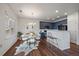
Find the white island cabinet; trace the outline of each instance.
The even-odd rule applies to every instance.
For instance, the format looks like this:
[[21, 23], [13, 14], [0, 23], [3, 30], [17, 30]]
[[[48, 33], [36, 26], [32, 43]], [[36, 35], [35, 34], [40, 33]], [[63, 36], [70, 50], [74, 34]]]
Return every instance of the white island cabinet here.
[[61, 50], [69, 49], [70, 47], [70, 33], [68, 31], [64, 31], [54, 30], [47, 30], [47, 41]]

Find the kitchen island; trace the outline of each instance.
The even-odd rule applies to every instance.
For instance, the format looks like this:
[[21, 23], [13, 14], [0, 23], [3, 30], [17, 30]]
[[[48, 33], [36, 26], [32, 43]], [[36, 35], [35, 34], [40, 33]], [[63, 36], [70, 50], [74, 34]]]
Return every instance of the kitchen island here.
[[70, 33], [68, 31], [64, 31], [54, 30], [47, 30], [47, 41], [61, 50], [69, 49], [70, 47]]

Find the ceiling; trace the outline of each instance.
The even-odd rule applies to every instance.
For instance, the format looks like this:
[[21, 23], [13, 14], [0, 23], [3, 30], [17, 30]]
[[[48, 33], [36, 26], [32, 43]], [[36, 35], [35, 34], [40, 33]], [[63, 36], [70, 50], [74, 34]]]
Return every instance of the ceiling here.
[[16, 14], [18, 17], [25, 18], [34, 18], [39, 19], [50, 20], [48, 19], [53, 20], [57, 18], [62, 17], [66, 15], [68, 15], [78, 10], [79, 8], [79, 4], [77, 3], [18, 3], [14, 4], [8, 4], [13, 10]]

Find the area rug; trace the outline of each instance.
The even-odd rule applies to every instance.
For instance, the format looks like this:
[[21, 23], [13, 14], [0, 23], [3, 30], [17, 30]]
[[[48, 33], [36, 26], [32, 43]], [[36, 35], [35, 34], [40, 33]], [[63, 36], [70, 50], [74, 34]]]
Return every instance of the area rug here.
[[30, 46], [26, 43], [28, 42], [23, 42], [25, 43], [21, 44], [17, 47], [16, 46], [16, 51], [14, 55], [16, 55], [22, 52], [25, 52], [24, 56], [27, 56], [25, 55], [30, 54], [28, 53], [35, 49], [39, 49], [37, 47], [39, 43], [39, 40], [36, 45], [32, 44]]

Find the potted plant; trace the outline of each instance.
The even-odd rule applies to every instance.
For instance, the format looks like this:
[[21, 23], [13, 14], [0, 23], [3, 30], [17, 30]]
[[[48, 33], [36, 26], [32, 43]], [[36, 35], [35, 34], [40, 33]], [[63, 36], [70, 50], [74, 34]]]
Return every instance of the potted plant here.
[[22, 32], [18, 32], [17, 35], [18, 39], [21, 39], [21, 35], [24, 34]]

